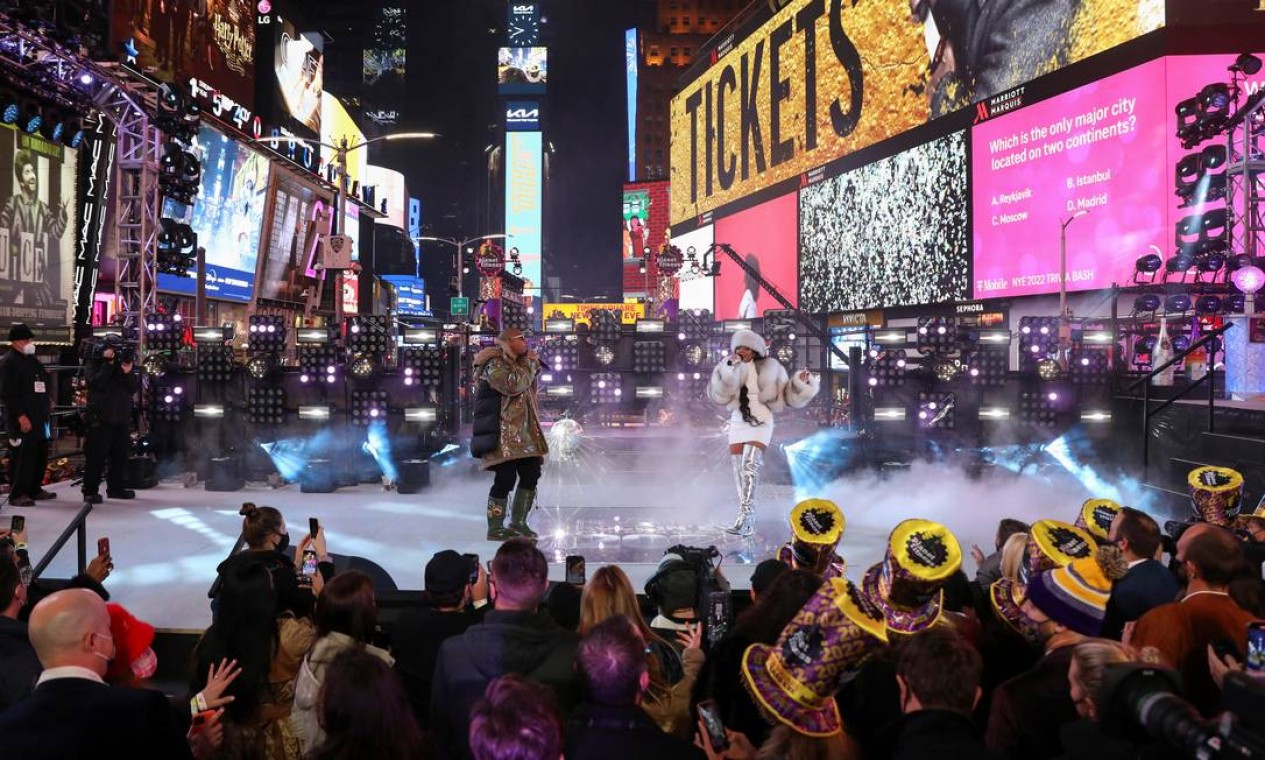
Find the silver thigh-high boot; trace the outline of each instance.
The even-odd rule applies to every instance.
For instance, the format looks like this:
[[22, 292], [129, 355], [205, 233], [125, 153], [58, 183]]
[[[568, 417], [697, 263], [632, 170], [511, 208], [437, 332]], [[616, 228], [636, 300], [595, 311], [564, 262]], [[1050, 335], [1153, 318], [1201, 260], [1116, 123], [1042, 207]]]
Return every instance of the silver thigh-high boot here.
[[744, 537], [750, 536], [754, 533], [755, 517], [755, 501], [763, 452], [758, 446], [748, 443], [743, 445], [742, 453], [734, 456], [735, 470], [739, 499], [739, 510], [733, 525], [725, 529], [727, 533]]

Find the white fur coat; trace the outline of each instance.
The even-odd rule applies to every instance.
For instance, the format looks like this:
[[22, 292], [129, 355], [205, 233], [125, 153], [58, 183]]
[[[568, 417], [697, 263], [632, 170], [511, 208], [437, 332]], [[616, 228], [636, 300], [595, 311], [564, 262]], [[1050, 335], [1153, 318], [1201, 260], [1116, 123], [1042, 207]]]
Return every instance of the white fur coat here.
[[796, 376], [789, 376], [786, 369], [774, 358], [765, 358], [749, 362], [736, 362], [733, 366], [722, 360], [713, 370], [708, 387], [708, 396], [715, 403], [725, 405], [730, 411], [739, 409], [739, 392], [743, 385], [747, 385], [750, 412], [758, 421], [765, 422], [787, 407], [800, 408], [806, 406], [820, 391], [820, 378], [811, 375], [808, 382], [803, 382]]

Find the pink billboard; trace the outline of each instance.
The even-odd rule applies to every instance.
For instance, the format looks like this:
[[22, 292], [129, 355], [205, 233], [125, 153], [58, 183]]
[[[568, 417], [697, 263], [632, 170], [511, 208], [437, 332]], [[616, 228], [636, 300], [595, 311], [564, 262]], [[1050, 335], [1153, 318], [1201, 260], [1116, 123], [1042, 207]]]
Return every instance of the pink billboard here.
[[[797, 193], [790, 193], [715, 221], [715, 242], [729, 244], [740, 257], [794, 305], [797, 298]], [[715, 280], [715, 313], [717, 319], [748, 319], [763, 316], [764, 310], [784, 308], [777, 300], [759, 285], [757, 281], [726, 256], [719, 253], [722, 273]]]

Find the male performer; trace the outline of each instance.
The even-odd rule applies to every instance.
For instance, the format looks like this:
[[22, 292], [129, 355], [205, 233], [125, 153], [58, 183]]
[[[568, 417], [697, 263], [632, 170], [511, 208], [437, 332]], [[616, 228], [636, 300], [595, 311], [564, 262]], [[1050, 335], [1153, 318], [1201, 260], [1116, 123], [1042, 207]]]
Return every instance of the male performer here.
[[7, 335], [12, 348], [0, 361], [0, 394], [5, 412], [10, 465], [9, 478], [11, 483], [10, 502], [13, 506], [32, 507], [35, 501], [55, 498], [55, 494], [43, 489], [42, 485], [48, 457], [48, 425], [51, 416], [52, 402], [49, 393], [49, 376], [43, 365], [35, 356], [34, 334], [26, 324], [16, 322]]
[[[541, 365], [536, 353], [528, 348], [522, 330], [511, 328], [502, 332], [494, 347], [485, 348], [474, 359], [475, 371], [479, 381], [475, 400], [471, 454], [484, 459], [482, 467], [496, 473], [487, 504], [488, 541], [501, 541], [518, 536], [537, 537], [525, 521], [534, 502], [547, 445], [540, 423], [535, 401], [536, 381]], [[509, 494], [518, 481], [511, 509], [511, 519], [508, 529], [504, 524]]]

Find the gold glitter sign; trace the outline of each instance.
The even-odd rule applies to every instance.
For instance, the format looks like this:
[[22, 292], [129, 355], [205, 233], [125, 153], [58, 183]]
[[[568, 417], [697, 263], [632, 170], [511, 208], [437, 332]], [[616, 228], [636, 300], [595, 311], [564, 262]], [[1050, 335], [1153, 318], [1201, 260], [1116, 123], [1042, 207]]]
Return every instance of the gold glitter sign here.
[[[1027, 81], [1159, 27], [1163, 16], [1141, 13], [1138, 0], [1088, 0], [1026, 20], [1009, 17], [1006, 3], [964, 20], [932, 16], [923, 21], [913, 19], [905, 0], [791, 0], [757, 31], [740, 42], [679, 93], [671, 102], [671, 224], [690, 219], [925, 123], [932, 117], [993, 97]], [[940, 38], [936, 22], [956, 31], [969, 24], [965, 34]], [[983, 38], [1008, 43], [981, 51], [973, 42]]]

